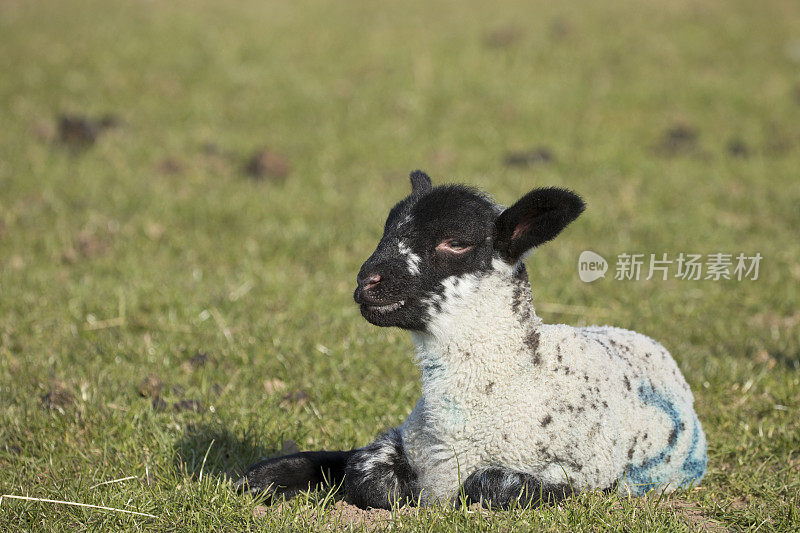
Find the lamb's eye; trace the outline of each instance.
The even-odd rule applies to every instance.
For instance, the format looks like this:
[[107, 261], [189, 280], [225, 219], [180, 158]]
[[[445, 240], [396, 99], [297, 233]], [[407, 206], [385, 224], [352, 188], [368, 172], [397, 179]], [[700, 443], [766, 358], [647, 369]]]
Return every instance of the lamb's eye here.
[[444, 252], [452, 254], [459, 254], [464, 253], [474, 248], [474, 245], [455, 239], [445, 239], [436, 246], [436, 252]]

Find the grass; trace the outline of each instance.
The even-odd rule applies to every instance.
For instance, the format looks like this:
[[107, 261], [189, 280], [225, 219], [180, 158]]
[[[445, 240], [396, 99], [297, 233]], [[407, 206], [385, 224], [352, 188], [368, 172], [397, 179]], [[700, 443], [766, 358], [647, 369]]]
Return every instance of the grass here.
[[[800, 9], [794, 0], [606, 3], [358, 2], [62, 1], [48, 4], [10, 0], [0, 7], [0, 493], [85, 503], [156, 515], [157, 519], [59, 504], [2, 499], [0, 529], [286, 530], [351, 525], [335, 516], [337, 498], [318, 493], [254, 515], [254, 503], [233, 493], [228, 477], [291, 440], [304, 449], [361, 446], [383, 429], [401, 423], [420, 393], [409, 340], [402, 331], [376, 329], [361, 319], [350, 298], [356, 271], [375, 246], [388, 208], [408, 192], [407, 171], [423, 167], [437, 180], [465, 181], [483, 187], [507, 204], [537, 185], [565, 185], [583, 194], [590, 208], [571, 228], [528, 260], [538, 312], [548, 322], [607, 323], [644, 332], [669, 347], [693, 388], [709, 442], [709, 473], [700, 487], [661, 499], [634, 500], [588, 493], [557, 508], [491, 514], [436, 509], [394, 516], [392, 526], [412, 530], [556, 529], [565, 531], [722, 529], [791, 531], [800, 527], [800, 179]], [[763, 258], [757, 281], [615, 281], [612, 276], [586, 285], [576, 275], [577, 256], [589, 248], [612, 261], [619, 253], [760, 252]], [[97, 117], [112, 112], [121, 122], [84, 149], [58, 142], [57, 118], [62, 112]], [[249, 155], [265, 145], [292, 168], [285, 180], [253, 180], [242, 171]], [[520, 167], [503, 164], [506, 153], [545, 147], [551, 160]]]

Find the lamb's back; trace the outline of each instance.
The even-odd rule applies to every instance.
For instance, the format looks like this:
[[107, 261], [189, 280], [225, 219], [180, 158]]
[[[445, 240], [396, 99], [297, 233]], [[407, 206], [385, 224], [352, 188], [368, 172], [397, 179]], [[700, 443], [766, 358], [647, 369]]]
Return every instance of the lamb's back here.
[[[615, 327], [591, 327], [575, 328], [563, 325], [546, 325], [541, 328], [541, 348], [544, 357], [550, 362], [551, 380], [556, 388], [561, 388], [560, 397], [576, 396], [576, 386], [587, 397], [589, 406], [600, 405], [598, 414], [600, 419], [613, 419], [620, 422], [611, 442], [616, 451], [611, 455], [621, 462], [615, 465], [615, 470], [622, 472], [619, 490], [639, 494], [653, 488], [671, 490], [694, 479], [699, 480], [705, 471], [706, 457], [705, 437], [693, 407], [694, 399], [690, 389], [673, 358], [661, 344], [642, 334]], [[573, 379], [574, 373], [583, 378], [585, 385]], [[583, 408], [588, 404], [585, 400], [579, 405]]]

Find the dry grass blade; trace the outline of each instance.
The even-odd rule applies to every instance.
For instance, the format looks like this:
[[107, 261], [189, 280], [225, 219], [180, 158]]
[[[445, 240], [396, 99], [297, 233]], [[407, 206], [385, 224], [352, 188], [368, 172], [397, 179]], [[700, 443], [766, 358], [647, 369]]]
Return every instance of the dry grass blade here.
[[38, 498], [6, 494], [0, 496], [0, 507], [4, 499], [13, 499], [65, 505], [96, 509], [117, 512], [121, 513], [158, 519], [159, 517], [155, 515], [129, 510], [96, 505], [58, 500]]
[[89, 487], [89, 491], [100, 486], [121, 482], [133, 479], [137, 479], [137, 476], [128, 476], [121, 478], [107, 481], [98, 483]]

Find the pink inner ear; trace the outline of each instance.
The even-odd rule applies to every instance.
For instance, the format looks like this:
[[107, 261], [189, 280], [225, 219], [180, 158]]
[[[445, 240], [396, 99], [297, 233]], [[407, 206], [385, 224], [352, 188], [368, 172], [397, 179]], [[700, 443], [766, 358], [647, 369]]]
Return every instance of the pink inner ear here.
[[524, 219], [516, 226], [510, 240], [514, 240], [529, 230], [532, 224], [532, 220], [528, 219]]

